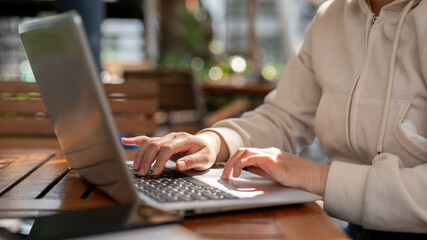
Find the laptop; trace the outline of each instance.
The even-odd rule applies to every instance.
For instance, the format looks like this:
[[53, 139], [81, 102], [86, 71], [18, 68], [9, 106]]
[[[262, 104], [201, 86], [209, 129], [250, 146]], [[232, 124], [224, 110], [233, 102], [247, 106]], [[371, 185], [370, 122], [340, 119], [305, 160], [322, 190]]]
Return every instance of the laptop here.
[[141, 202], [165, 210], [175, 210], [189, 214], [196, 214], [309, 202], [321, 199], [320, 196], [298, 189], [285, 187], [272, 180], [244, 171], [240, 177], [225, 181], [221, 179], [222, 166], [215, 166], [205, 171], [192, 170], [181, 173], [176, 170], [174, 162], [168, 161], [166, 170], [159, 176], [139, 177], [131, 168], [133, 162], [126, 159], [112, 115], [98, 74], [94, 62], [82, 24], [82, 20], [76, 12], [72, 11], [19, 25], [20, 36], [39, 89], [60, 145], [70, 168], [74, 170], [83, 178], [110, 196], [119, 203]]

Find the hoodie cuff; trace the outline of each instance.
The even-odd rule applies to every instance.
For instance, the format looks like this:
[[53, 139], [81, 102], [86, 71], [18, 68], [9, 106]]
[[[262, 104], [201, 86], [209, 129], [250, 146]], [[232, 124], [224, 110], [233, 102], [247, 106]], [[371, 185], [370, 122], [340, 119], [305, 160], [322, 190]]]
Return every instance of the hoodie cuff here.
[[216, 133], [222, 137], [228, 148], [230, 156], [231, 156], [240, 148], [244, 146], [244, 144], [243, 140], [239, 134], [233, 130], [229, 128], [221, 127], [218, 127], [214, 128], [207, 128], [200, 131], [199, 133], [202, 133], [207, 131], [211, 131]]
[[325, 204], [325, 210], [330, 216], [345, 220], [355, 224], [361, 224], [361, 216], [363, 205], [364, 194], [366, 185], [366, 180], [371, 167], [370, 166], [334, 161], [331, 165], [326, 182], [324, 198]]

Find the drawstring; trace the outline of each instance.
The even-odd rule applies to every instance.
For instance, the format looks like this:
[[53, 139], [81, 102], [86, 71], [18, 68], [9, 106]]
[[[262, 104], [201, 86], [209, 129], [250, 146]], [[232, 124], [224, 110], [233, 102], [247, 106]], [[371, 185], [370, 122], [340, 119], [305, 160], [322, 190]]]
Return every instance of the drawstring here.
[[403, 24], [406, 17], [410, 10], [414, 4], [414, 0], [411, 0], [407, 5], [404, 10], [399, 20], [393, 43], [393, 48], [392, 53], [389, 70], [389, 74], [387, 88], [381, 122], [380, 131], [378, 138], [377, 145], [377, 150], [378, 154], [382, 153], [383, 149], [383, 145], [386, 127], [389, 113], [391, 98], [392, 91], [394, 78], [394, 72], [396, 60], [397, 50]]

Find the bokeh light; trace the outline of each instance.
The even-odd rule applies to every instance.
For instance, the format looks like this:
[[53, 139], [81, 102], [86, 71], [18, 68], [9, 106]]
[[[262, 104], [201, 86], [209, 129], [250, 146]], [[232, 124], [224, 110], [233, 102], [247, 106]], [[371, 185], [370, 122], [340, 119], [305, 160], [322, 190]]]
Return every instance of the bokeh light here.
[[239, 73], [241, 73], [245, 71], [247, 66], [246, 60], [243, 57], [239, 56], [232, 56], [230, 59], [230, 65], [233, 71]]
[[272, 65], [267, 65], [263, 67], [262, 71], [262, 75], [264, 79], [269, 80], [274, 80], [277, 76], [278, 72], [276, 68]]
[[211, 79], [215, 81], [217, 81], [221, 79], [223, 75], [223, 73], [222, 69], [217, 66], [212, 67], [209, 71], [208, 74], [210, 78]]
[[197, 8], [194, 12], [193, 14], [194, 18], [200, 22], [205, 21], [207, 19], [207, 15], [208, 16], [206, 11], [202, 8]]
[[210, 42], [208, 47], [210, 51], [214, 54], [219, 54], [223, 53], [224, 49], [224, 46], [222, 42], [218, 40], [214, 40]]
[[198, 57], [194, 57], [191, 61], [191, 66], [194, 71], [201, 71], [203, 69], [204, 65], [204, 60], [202, 58]]

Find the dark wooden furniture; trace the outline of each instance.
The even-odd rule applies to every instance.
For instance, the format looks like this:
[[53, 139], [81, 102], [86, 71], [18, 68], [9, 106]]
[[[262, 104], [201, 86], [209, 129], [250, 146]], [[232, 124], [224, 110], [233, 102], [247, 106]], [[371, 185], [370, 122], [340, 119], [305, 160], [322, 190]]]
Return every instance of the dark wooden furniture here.
[[159, 83], [159, 108], [160, 114], [157, 116], [163, 116], [163, 120], [159, 119], [159, 124], [168, 125], [168, 131], [184, 131], [192, 133], [196, 133], [203, 128], [209, 127], [216, 122], [223, 119], [237, 116], [249, 109], [250, 103], [244, 99], [238, 99], [209, 113], [206, 107], [204, 85], [200, 86], [195, 80], [191, 72], [181, 72], [169, 70], [136, 70], [128, 70], [123, 73], [126, 82], [134, 82], [155, 81]]
[[203, 116], [205, 109], [203, 96], [198, 86], [190, 72], [183, 72], [164, 70], [128, 70], [123, 73], [126, 82], [137, 82], [156, 81], [159, 85], [159, 109], [169, 112], [183, 110], [194, 110]]
[[[214, 83], [206, 83], [201, 85], [200, 87], [205, 97], [212, 102], [219, 98], [229, 98], [229, 103], [219, 108], [212, 114], [205, 117], [204, 122], [204, 126], [210, 126], [220, 120], [237, 115], [244, 112], [255, 108], [263, 103], [264, 97], [276, 87], [276, 83], [268, 82], [257, 82], [259, 83], [254, 83], [242, 85], [235, 85], [228, 83], [222, 83], [218, 84]], [[207, 101], [207, 104], [216, 105]]]
[[[49, 147], [58, 149], [59, 147], [55, 134], [42, 100], [37, 87], [36, 83], [16, 82], [0, 82], [0, 148], [11, 147], [21, 147], [42, 148]], [[153, 135], [156, 130], [156, 124], [152, 115], [157, 111], [158, 101], [158, 84], [154, 81], [145, 81], [143, 82], [132, 82], [120, 84], [103, 84], [112, 111], [114, 115], [119, 132], [129, 135]]]
[[[16, 218], [25, 217], [60, 211], [68, 211], [87, 208], [105, 206], [114, 204], [113, 200], [86, 182], [80, 179], [78, 175], [68, 168], [63, 155], [54, 150], [38, 149], [0, 149], [0, 218]], [[349, 239], [333, 224], [330, 219], [316, 203], [311, 203], [250, 210], [215, 214], [187, 218], [180, 224], [208, 239], [340, 239]], [[134, 152], [127, 151], [129, 157], [133, 156]]]
[[194, 134], [204, 127], [203, 123], [203, 119], [206, 114], [206, 110], [203, 96], [198, 86], [190, 72], [182, 72], [166, 70], [160, 70], [156, 69], [152, 70], [128, 70], [123, 72], [123, 76], [126, 82], [139, 82], [154, 81], [159, 84], [159, 107], [158, 112], [156, 115], [156, 121], [161, 128], [158, 135], [163, 135], [169, 132], [186, 132]]
[[204, 93], [211, 94], [216, 94], [243, 95], [260, 96], [264, 96], [276, 88], [277, 84], [274, 82], [260, 82], [258, 83], [246, 84], [242, 86], [238, 85], [226, 84], [217, 84], [209, 83], [201, 85], [201, 88]]

